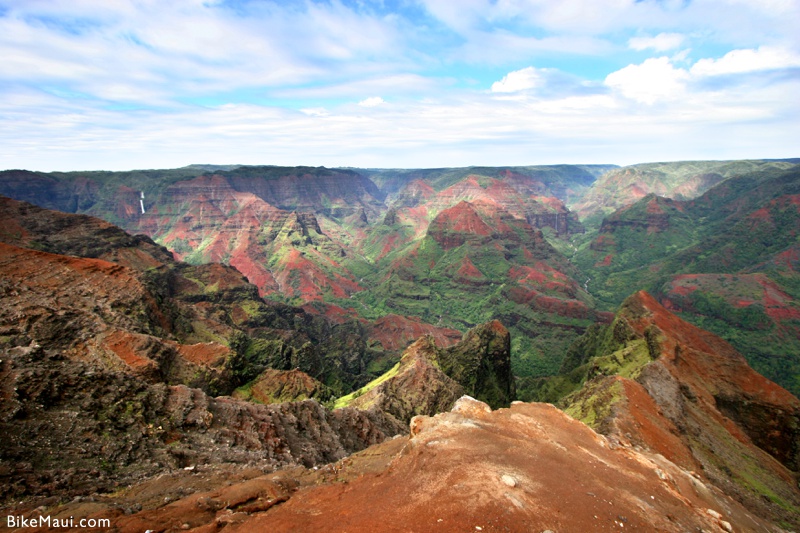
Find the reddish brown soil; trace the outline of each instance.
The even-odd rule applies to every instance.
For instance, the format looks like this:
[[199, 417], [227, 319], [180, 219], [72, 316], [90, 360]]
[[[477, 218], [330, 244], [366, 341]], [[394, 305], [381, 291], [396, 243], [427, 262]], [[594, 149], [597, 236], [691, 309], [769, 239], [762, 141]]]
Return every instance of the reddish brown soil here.
[[423, 336], [430, 335], [435, 339], [437, 345], [441, 347], [451, 346], [461, 340], [462, 333], [453, 329], [434, 326], [423, 322], [415, 317], [405, 317], [394, 314], [388, 314], [374, 322], [370, 329], [370, 337], [377, 339], [383, 346], [385, 350], [393, 351], [405, 349], [411, 343]]
[[[273, 273], [282, 293], [288, 297], [299, 298], [304, 302], [321, 301], [324, 292], [329, 291], [334, 297], [345, 298], [356, 292], [363, 290], [356, 281], [339, 274], [328, 275], [316, 262], [309, 260], [304, 253], [297, 249], [290, 249], [283, 259], [273, 269]], [[325, 257], [319, 256], [316, 261], [325, 261]]]
[[[595, 416], [587, 418], [614, 441], [659, 453], [684, 468], [694, 471], [760, 516], [796, 526], [799, 518], [790, 509], [800, 507], [800, 494], [795, 478], [800, 468], [800, 431], [796, 428], [800, 414], [800, 400], [750, 368], [743, 356], [723, 340], [684, 321], [670, 312], [647, 293], [640, 292], [626, 300], [615, 322], [615, 336], [644, 341], [637, 349], [645, 348], [653, 360], [637, 371], [635, 380], [598, 374], [584, 386], [572, 405], [583, 416], [591, 414], [586, 405], [595, 405]], [[626, 351], [620, 350], [615, 357], [624, 359]], [[610, 392], [615, 384], [619, 392]]]
[[464, 278], [484, 278], [483, 274], [471, 261], [468, 256], [465, 256], [457, 273], [458, 276]]
[[[662, 360], [670, 364], [670, 369], [680, 381], [697, 387], [698, 391], [707, 391], [723, 387], [765, 400], [776, 405], [782, 405], [800, 408], [800, 401], [787, 391], [754, 371], [746, 362], [743, 356], [724, 340], [681, 319], [664, 308], [649, 294], [643, 291], [636, 294], [636, 298], [648, 313], [632, 325], [641, 333], [653, 323], [664, 333], [660, 338]], [[716, 387], [710, 387], [706, 380], [713, 377]]]
[[[298, 369], [286, 371], [273, 369], [267, 369], [258, 376], [249, 386], [250, 399], [257, 402], [266, 404], [295, 401], [299, 401], [319, 396], [325, 389], [325, 385]], [[233, 396], [237, 398], [241, 396], [237, 391]]]
[[619, 416], [615, 420], [618, 435], [627, 436], [633, 439], [632, 444], [649, 447], [653, 451], [659, 453], [672, 462], [688, 470], [697, 470], [699, 465], [693, 457], [691, 451], [679, 437], [680, 432], [671, 421], [665, 418], [659, 407], [653, 399], [641, 385], [635, 381], [624, 378], [616, 377], [624, 388], [626, 405], [624, 409], [618, 409]]
[[111, 350], [127, 366], [134, 372], [140, 371], [144, 367], [155, 367], [156, 363], [150, 359], [137, 353], [135, 349], [136, 345], [139, 344], [138, 339], [132, 334], [125, 331], [117, 330], [104, 337], [103, 344]]
[[[737, 531], [757, 531], [762, 525], [732, 500], [726, 498], [662, 458], [625, 449], [611, 449], [605, 439], [546, 404], [520, 404], [492, 413], [473, 408], [412, 421], [413, 437], [383, 473], [367, 474], [347, 483], [301, 489], [286, 502], [232, 527], [232, 531], [299, 531], [398, 532], [537, 531], [661, 531], [720, 530], [723, 521], [736, 524]], [[721, 519], [711, 515], [708, 509], [721, 513]]]
[[463, 200], [453, 207], [442, 211], [429, 226], [428, 233], [441, 245], [443, 249], [448, 250], [462, 245], [465, 241], [464, 235], [473, 236], [488, 236], [492, 234], [492, 229], [480, 216], [473, 205]]
[[190, 345], [178, 344], [176, 346], [179, 353], [183, 358], [197, 365], [214, 367], [220, 365], [231, 353], [229, 348], [220, 344], [211, 342], [199, 343]]

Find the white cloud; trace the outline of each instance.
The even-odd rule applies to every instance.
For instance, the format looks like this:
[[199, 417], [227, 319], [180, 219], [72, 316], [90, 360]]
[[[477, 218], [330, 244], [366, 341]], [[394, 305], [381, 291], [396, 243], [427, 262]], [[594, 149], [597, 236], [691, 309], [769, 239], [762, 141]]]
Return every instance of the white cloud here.
[[[385, 167], [404, 167], [598, 162], [629, 163], [658, 160], [760, 157], [789, 157], [797, 154], [793, 135], [800, 106], [794, 97], [800, 90], [800, 80], [786, 78], [783, 83], [751, 92], [740, 86], [708, 92], [685, 93], [681, 99], [658, 99], [659, 105], [642, 106], [615, 89], [604, 94], [547, 96], [521, 92], [518, 99], [500, 99], [491, 93], [464, 92], [423, 102], [402, 101], [381, 107], [381, 114], [364, 113], [363, 108], [350, 104], [298, 112], [267, 106], [238, 104], [211, 108], [184, 107], [167, 113], [150, 111], [116, 112], [92, 106], [88, 101], [68, 101], [20, 88], [11, 98], [0, 101], [4, 127], [0, 131], [0, 168], [20, 167], [47, 170], [160, 167], [176, 167], [201, 161], [225, 163]], [[43, 146], [47, 146], [47, 159], [42, 159]]]
[[382, 98], [377, 96], [372, 96], [374, 97], [369, 97], [359, 102], [358, 105], [364, 107], [374, 107], [379, 106], [385, 103], [385, 102]]
[[541, 85], [542, 83], [542, 75], [535, 67], [528, 67], [520, 70], [511, 72], [504, 77], [499, 81], [492, 84], [491, 91], [498, 93], [508, 93], [531, 89]]
[[636, 37], [629, 39], [628, 44], [630, 48], [639, 51], [650, 49], [660, 52], [675, 49], [681, 46], [685, 39], [682, 34], [674, 33], [661, 33], [653, 37]]
[[702, 76], [710, 76], [728, 74], [737, 74], [756, 71], [800, 67], [800, 55], [785, 48], [762, 46], [756, 49], [742, 49], [730, 51], [719, 59], [701, 59], [694, 64], [691, 69], [692, 74]]
[[606, 85], [618, 91], [626, 97], [647, 104], [652, 104], [660, 100], [671, 100], [679, 98], [684, 92], [689, 76], [687, 70], [675, 68], [667, 57], [649, 58], [640, 65], [629, 65], [606, 76], [605, 81]]
[[[558, 50], [568, 53], [590, 55], [606, 52], [619, 45], [619, 36], [634, 33], [640, 35], [631, 39], [630, 46], [640, 50], [650, 49], [659, 52], [676, 49], [680, 35], [689, 36], [699, 44], [720, 44], [744, 48], [758, 46], [763, 43], [784, 43], [795, 49], [800, 48], [800, 36], [795, 23], [800, 19], [800, 1], [796, 0], [660, 0], [560, 0], [467, 0], [458, 3], [450, 0], [415, 0], [427, 9], [430, 15], [449, 30], [458, 34], [462, 42], [450, 51], [450, 55], [477, 62], [505, 58], [519, 59], [522, 50], [529, 55]], [[580, 39], [585, 46], [572, 46]]]

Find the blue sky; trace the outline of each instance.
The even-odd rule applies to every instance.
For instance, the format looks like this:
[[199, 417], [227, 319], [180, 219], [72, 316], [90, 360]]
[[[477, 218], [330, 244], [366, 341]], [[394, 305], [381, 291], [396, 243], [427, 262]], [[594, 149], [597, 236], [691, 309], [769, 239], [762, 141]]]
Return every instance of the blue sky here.
[[799, 157], [800, 129], [800, 0], [395, 0], [391, 1], [143, 0], [0, 0], [0, 168], [51, 170], [169, 168], [195, 163], [309, 165], [373, 167], [424, 167], [569, 163], [631, 163], [674, 160]]

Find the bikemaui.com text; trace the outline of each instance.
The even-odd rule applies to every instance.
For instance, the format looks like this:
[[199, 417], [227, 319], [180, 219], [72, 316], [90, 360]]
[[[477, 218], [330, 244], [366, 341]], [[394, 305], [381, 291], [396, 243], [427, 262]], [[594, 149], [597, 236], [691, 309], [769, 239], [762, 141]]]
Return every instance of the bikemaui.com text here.
[[103, 519], [83, 518], [76, 520], [72, 517], [66, 518], [53, 518], [49, 516], [41, 516], [33, 518], [26, 518], [23, 516], [7, 516], [7, 527], [12, 528], [46, 527], [55, 528], [85, 528], [89, 529], [98, 528], [111, 528], [111, 523], [110, 519]]

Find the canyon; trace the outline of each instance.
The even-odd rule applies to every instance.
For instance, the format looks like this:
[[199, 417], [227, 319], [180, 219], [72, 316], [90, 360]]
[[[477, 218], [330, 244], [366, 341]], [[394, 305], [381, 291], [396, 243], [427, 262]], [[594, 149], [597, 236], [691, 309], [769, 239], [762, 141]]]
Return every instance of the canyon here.
[[282, 530], [557, 531], [604, 529], [775, 531], [800, 528], [800, 400], [800, 310], [797, 271], [800, 222], [800, 177], [796, 160], [648, 164], [622, 168], [586, 165], [410, 170], [371, 170], [298, 167], [193, 167], [160, 171], [57, 173], [0, 171], [0, 336], [2, 388], [1, 506], [13, 514], [111, 518], [116, 530]]

